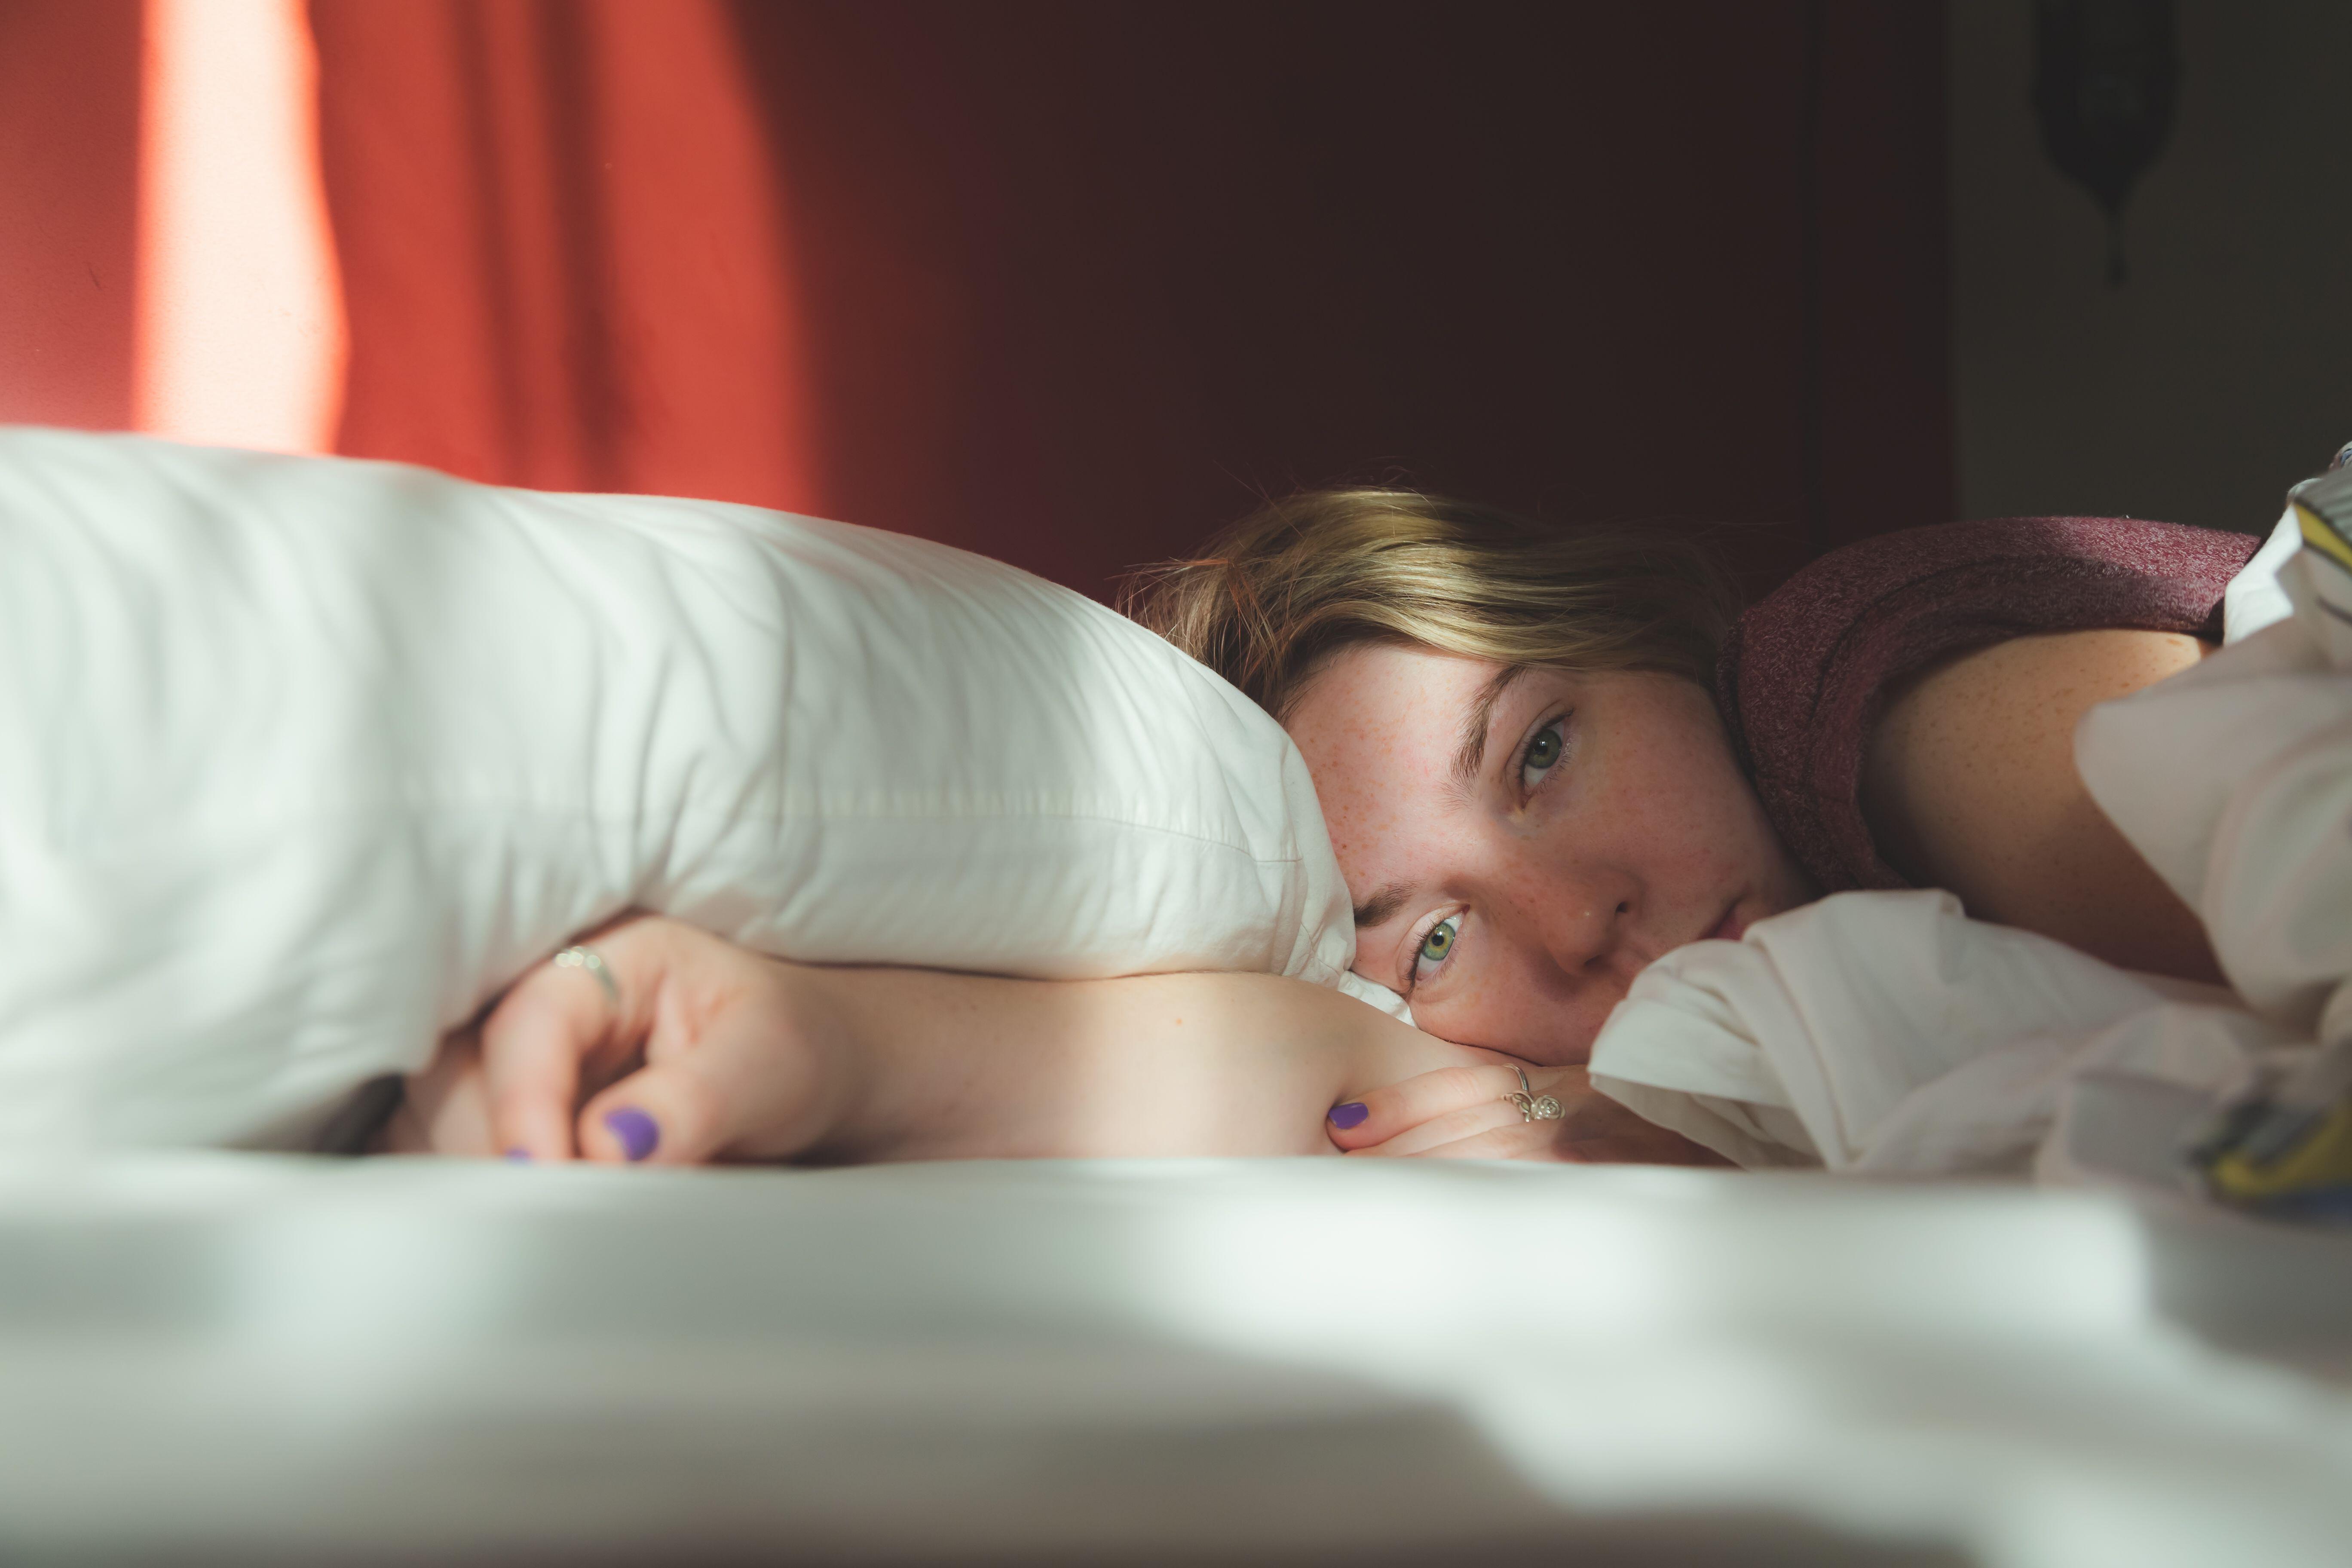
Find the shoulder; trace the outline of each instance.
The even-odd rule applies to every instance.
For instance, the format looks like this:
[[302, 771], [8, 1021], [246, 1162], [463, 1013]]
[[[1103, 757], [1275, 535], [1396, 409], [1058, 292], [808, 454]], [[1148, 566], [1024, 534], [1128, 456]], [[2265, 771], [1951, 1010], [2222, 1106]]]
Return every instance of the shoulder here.
[[1959, 766], [1967, 775], [2009, 775], [2021, 767], [2037, 774], [2050, 767], [2053, 747], [2061, 755], [2061, 773], [2071, 773], [2073, 728], [2089, 707], [2135, 692], [2198, 662], [2213, 645], [2185, 634], [2126, 629], [2092, 629], [2017, 637], [1948, 658], [1888, 692], [1871, 752], [1926, 751]]
[[[2168, 672], [2162, 648], [2189, 646], [2178, 635], [2217, 629], [2223, 589], [2258, 542], [2249, 536], [2127, 519], [2018, 518], [1936, 525], [1885, 534], [1843, 546], [1812, 562], [1747, 614], [1726, 644], [1717, 679], [1718, 701], [1759, 795], [1791, 850], [1825, 888], [1890, 886], [1897, 882], [1855, 803], [1868, 728], [1891, 690], [1916, 685], [1923, 668], [1948, 672], [1928, 707], [1974, 682], [2000, 697], [2023, 665], [2044, 664], [2063, 683], [2105, 681], [2111, 696]], [[2077, 645], [2058, 635], [2128, 626], [2149, 631], [2103, 631]]]
[[2042, 932], [2129, 967], [2209, 977], [2212, 962], [2198, 922], [2092, 803], [2074, 766], [2073, 739], [2079, 719], [2094, 705], [2130, 694], [2197, 662], [2211, 645], [2177, 633], [2103, 628], [2018, 637], [1954, 657], [1894, 691], [1864, 748], [1862, 805], [1883, 857], [1917, 883], [1950, 888], [1975, 916]]

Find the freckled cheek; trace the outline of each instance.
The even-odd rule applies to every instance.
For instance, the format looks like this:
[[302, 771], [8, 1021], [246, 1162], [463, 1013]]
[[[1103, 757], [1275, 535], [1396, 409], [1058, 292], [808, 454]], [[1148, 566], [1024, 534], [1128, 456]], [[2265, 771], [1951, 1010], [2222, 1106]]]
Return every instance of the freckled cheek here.
[[1780, 855], [1779, 841], [1759, 802], [1742, 779], [1712, 794], [1707, 800], [1708, 815], [1703, 823], [1696, 824], [1691, 837], [1695, 860], [1711, 867], [1735, 868], [1743, 876], [1754, 876], [1759, 868], [1778, 864]]
[[1627, 805], [1619, 818], [1616, 838], [1630, 862], [1650, 880], [1679, 880], [1687, 877], [1715, 875], [1746, 864], [1759, 810], [1742, 783], [1736, 790], [1719, 787], [1713, 779], [1695, 787], [1683, 782], [1666, 784]]
[[[1586, 859], [1580, 855], [1554, 853], [1521, 857], [1499, 870], [1492, 885], [1499, 897], [1493, 901], [1502, 909], [1517, 912], [1519, 923], [1540, 929], [1580, 881], [1579, 873]], [[1497, 939], [1491, 931], [1486, 933], [1490, 941]]]

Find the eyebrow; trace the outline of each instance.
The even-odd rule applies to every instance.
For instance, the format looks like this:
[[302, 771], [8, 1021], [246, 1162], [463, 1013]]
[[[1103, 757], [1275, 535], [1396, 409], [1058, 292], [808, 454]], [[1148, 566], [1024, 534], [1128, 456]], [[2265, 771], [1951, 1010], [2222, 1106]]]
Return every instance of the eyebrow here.
[[1466, 792], [1474, 785], [1483, 765], [1493, 713], [1497, 704], [1514, 683], [1532, 670], [1531, 665], [1518, 665], [1500, 672], [1487, 683], [1465, 713], [1452, 773], [1456, 784]]
[[1412, 895], [1412, 886], [1402, 881], [1384, 886], [1363, 903], [1353, 908], [1354, 922], [1359, 929], [1371, 928], [1384, 923], [1395, 915]]

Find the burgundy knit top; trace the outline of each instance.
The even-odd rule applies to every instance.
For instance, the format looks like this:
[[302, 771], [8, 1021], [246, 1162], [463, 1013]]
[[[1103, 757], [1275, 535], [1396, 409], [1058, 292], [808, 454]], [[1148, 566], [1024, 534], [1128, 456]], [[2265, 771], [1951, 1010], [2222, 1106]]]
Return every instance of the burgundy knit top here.
[[1882, 859], [1863, 816], [1858, 795], [1865, 742], [1891, 689], [1945, 657], [2022, 635], [2080, 629], [2132, 628], [2219, 637], [2223, 588], [2262, 543], [2251, 535], [2126, 519], [2019, 518], [1915, 528], [1844, 546], [1811, 563], [1740, 617], [1719, 658], [1717, 697], [1745, 768], [1782, 841], [1824, 892], [1911, 885]]

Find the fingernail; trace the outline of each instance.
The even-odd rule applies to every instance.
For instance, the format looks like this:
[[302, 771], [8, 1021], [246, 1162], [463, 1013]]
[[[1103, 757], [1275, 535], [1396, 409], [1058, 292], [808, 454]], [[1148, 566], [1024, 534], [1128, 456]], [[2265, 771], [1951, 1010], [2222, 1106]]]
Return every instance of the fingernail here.
[[642, 1162], [654, 1152], [659, 1142], [658, 1128], [653, 1118], [644, 1110], [634, 1108], [625, 1108], [607, 1112], [604, 1118], [604, 1124], [621, 1142], [626, 1157], [632, 1163]]
[[1349, 1102], [1335, 1106], [1328, 1113], [1328, 1119], [1332, 1125], [1342, 1130], [1351, 1129], [1362, 1123], [1369, 1116], [1369, 1109], [1363, 1102]]
[[532, 1157], [528, 1150], [516, 1146], [506, 1151], [503, 1156], [504, 1160], [509, 1163], [531, 1163]]

